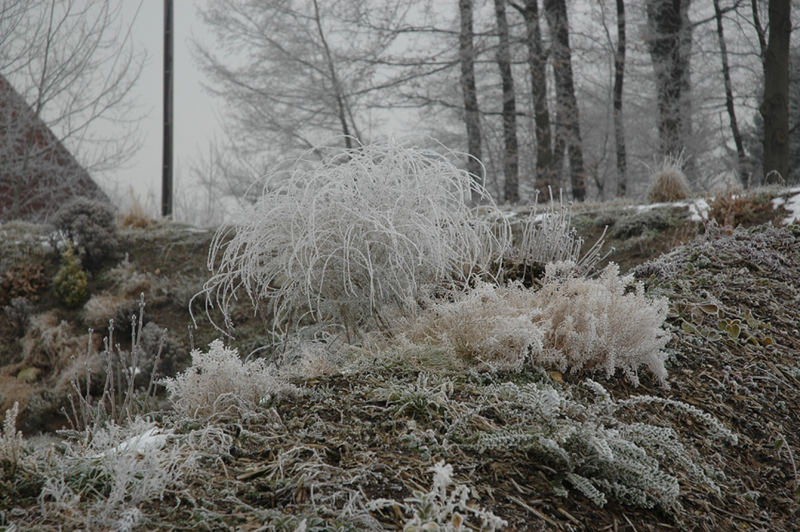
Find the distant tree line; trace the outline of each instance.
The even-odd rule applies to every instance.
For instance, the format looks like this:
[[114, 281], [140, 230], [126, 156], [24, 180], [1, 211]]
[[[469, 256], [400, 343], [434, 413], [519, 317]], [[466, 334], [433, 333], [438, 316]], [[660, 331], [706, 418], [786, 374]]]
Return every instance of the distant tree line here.
[[800, 57], [800, 49], [791, 48], [790, 37], [797, 11], [790, 0], [661, 0], [598, 2], [587, 0], [366, 0], [279, 0], [271, 2], [212, 0], [201, 12], [216, 38], [213, 45], [195, 44], [196, 57], [209, 77], [209, 89], [226, 101], [226, 136], [198, 174], [215, 178], [211, 185], [224, 194], [240, 195], [252, 177], [296, 150], [314, 150], [334, 141], [347, 148], [391, 133], [433, 137], [466, 153], [464, 164], [501, 201], [515, 203], [560, 187], [568, 190], [574, 200], [641, 194], [651, 167], [666, 156], [683, 161], [693, 187], [704, 190], [734, 178], [745, 186], [759, 184], [765, 176], [776, 174], [789, 182], [800, 178], [789, 166], [800, 151], [798, 113], [791, 97], [790, 57]]

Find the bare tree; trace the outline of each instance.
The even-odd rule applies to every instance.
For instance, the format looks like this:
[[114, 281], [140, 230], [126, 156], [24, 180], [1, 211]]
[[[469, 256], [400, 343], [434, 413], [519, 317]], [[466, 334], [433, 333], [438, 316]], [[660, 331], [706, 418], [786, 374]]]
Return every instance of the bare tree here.
[[459, 56], [461, 68], [461, 86], [464, 105], [464, 121], [466, 126], [468, 151], [467, 170], [478, 180], [482, 182], [482, 170], [480, 162], [481, 154], [481, 142], [480, 119], [475, 78], [475, 53], [473, 43], [473, 9], [472, 0], [459, 0], [460, 31], [459, 36]]
[[614, 58], [614, 79], [613, 96], [614, 118], [614, 131], [616, 151], [616, 160], [618, 177], [617, 182], [617, 196], [625, 197], [627, 190], [627, 162], [623, 113], [623, 91], [626, 48], [626, 25], [624, 0], [616, 0], [617, 28], [617, 46]]
[[517, 112], [514, 88], [514, 80], [511, 68], [511, 54], [508, 21], [506, 15], [505, 0], [495, 0], [495, 11], [499, 41], [497, 52], [497, 62], [500, 72], [502, 83], [502, 112], [504, 144], [504, 189], [505, 201], [512, 204], [519, 202], [518, 151], [516, 116]]
[[551, 56], [556, 88], [556, 136], [554, 152], [554, 163], [560, 165], [565, 147], [568, 153], [572, 196], [576, 201], [583, 201], [586, 195], [585, 176], [578, 106], [575, 92], [569, 36], [569, 30], [566, 5], [565, 0], [544, 0], [546, 16], [552, 37]]
[[720, 6], [719, 0], [713, 0], [722, 68], [722, 72], [724, 84], [726, 108], [729, 118], [731, 130], [736, 148], [737, 154], [738, 171], [742, 180], [743, 184], [747, 185], [750, 180], [750, 176], [745, 172], [746, 166], [746, 157], [742, 137], [737, 120], [728, 59], [727, 47], [724, 35], [723, 15]]
[[552, 166], [552, 142], [549, 107], [547, 99], [547, 83], [546, 66], [547, 56], [543, 47], [539, 15], [538, 0], [525, 0], [523, 5], [514, 3], [510, 4], [523, 16], [526, 30], [527, 59], [531, 82], [531, 89], [534, 111], [536, 146], [536, 173], [535, 188], [539, 193], [539, 199], [544, 201], [548, 200], [548, 189], [557, 189]]
[[354, 139], [365, 140], [360, 115], [369, 94], [376, 89], [375, 73], [381, 52], [396, 38], [394, 33], [369, 27], [363, 3], [340, 0], [322, 3], [317, 0], [278, 0], [271, 2], [255, 2], [243, 0], [215, 0], [201, 11], [202, 19], [217, 37], [214, 46], [195, 43], [196, 58], [210, 79], [209, 90], [224, 99], [228, 105], [226, 125], [241, 151], [257, 156], [285, 155], [287, 151], [312, 149], [330, 140], [331, 136], [339, 136], [344, 146], [351, 147]]
[[647, 0], [647, 11], [650, 35], [648, 41], [648, 46], [655, 74], [659, 117], [659, 131], [662, 154], [677, 157], [684, 153], [685, 143], [686, 121], [690, 119], [686, 114], [686, 103], [688, 99], [690, 66], [689, 62], [690, 26], [688, 16], [690, 0]]
[[769, 35], [765, 55], [766, 59], [764, 85], [764, 95], [760, 110], [761, 114], [764, 119], [764, 175], [766, 179], [772, 173], [777, 173], [785, 180], [788, 175], [789, 144], [788, 111], [789, 62], [789, 46], [791, 29], [790, 0], [769, 0]]
[[124, 25], [121, 15], [121, 3], [102, 0], [7, 0], [0, 5], [0, 73], [2, 77], [2, 123], [0, 129], [0, 180], [5, 218], [24, 216], [46, 217], [66, 197], [74, 193], [90, 193], [95, 186], [86, 172], [101, 172], [117, 167], [128, 159], [139, 147], [136, 128], [139, 119], [134, 114], [130, 93], [141, 72], [144, 56], [135, 52], [130, 36], [131, 23]]

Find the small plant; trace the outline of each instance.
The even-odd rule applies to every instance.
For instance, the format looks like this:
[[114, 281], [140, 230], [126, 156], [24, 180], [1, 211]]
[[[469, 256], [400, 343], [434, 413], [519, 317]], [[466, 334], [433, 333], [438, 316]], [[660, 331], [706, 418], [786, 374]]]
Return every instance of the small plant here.
[[455, 532], [474, 529], [467, 523], [471, 517], [480, 521], [479, 529], [493, 531], [508, 525], [506, 521], [494, 515], [491, 511], [480, 508], [468, 502], [472, 491], [468, 486], [457, 484], [453, 481], [453, 466], [440, 461], [427, 470], [433, 473], [433, 483], [430, 491], [415, 490], [412, 496], [405, 499], [404, 504], [391, 500], [381, 499], [370, 501], [368, 507], [373, 510], [385, 507], [401, 507], [406, 511], [414, 514], [404, 525], [403, 532], [428, 532], [432, 531]]
[[16, 430], [16, 422], [19, 411], [19, 405], [16, 401], [11, 409], [6, 410], [2, 431], [0, 435], [0, 473], [6, 471], [13, 477], [22, 457], [23, 443], [23, 438], [21, 433]]
[[534, 201], [532, 209], [524, 224], [522, 239], [518, 248], [521, 253], [525, 269], [543, 272], [545, 264], [571, 261], [574, 265], [574, 274], [583, 276], [592, 273], [598, 263], [606, 257], [601, 252], [605, 235], [605, 230], [592, 247], [583, 256], [581, 253], [584, 241], [578, 235], [572, 224], [572, 204], [565, 204], [561, 195], [557, 204], [553, 199], [551, 190], [551, 201], [544, 213], [538, 213], [538, 203]]
[[[509, 227], [491, 203], [487, 191], [475, 184], [472, 176], [454, 166], [447, 157], [433, 151], [390, 145], [369, 145], [335, 153], [320, 164], [301, 161], [286, 179], [274, 179], [254, 206], [242, 214], [238, 222], [219, 229], [211, 246], [207, 265], [213, 274], [202, 290], [208, 304], [217, 303], [230, 326], [229, 313], [238, 294], [244, 295], [255, 305], [268, 304], [277, 330], [284, 333], [310, 321], [340, 325], [351, 338], [369, 318], [381, 324], [387, 312], [415, 313], [418, 299], [426, 288], [465, 283], [487, 269], [490, 262], [505, 251]], [[474, 192], [486, 200], [481, 213], [467, 205]]]
[[[511, 449], [529, 452], [546, 465], [554, 475], [572, 486], [601, 508], [611, 498], [623, 503], [644, 508], [658, 507], [668, 510], [679, 504], [681, 477], [694, 486], [702, 485], [719, 494], [714, 472], [708, 468], [682, 443], [680, 435], [671, 427], [651, 425], [643, 422], [625, 422], [618, 413], [640, 412], [644, 404], [667, 407], [682, 417], [689, 417], [698, 423], [700, 433], [714, 440], [735, 445], [738, 438], [711, 415], [683, 402], [649, 396], [639, 396], [617, 401], [597, 382], [586, 380], [580, 388], [574, 389], [556, 387], [547, 381], [518, 385], [510, 382], [490, 385], [482, 391], [481, 405], [508, 422], [500, 429], [465, 433], [466, 443], [482, 452], [492, 451], [505, 452]], [[566, 488], [562, 485], [556, 490], [566, 496]]]
[[23, 336], [30, 322], [31, 314], [33, 310], [33, 305], [26, 297], [16, 297], [11, 300], [10, 304], [3, 307], [3, 312], [7, 318], [8, 322], [11, 326], [15, 336], [19, 337]]
[[675, 157], [667, 156], [662, 162], [661, 167], [651, 178], [651, 183], [648, 191], [647, 198], [650, 203], [673, 202], [685, 199], [689, 197], [691, 193], [688, 181], [683, 171], [683, 167], [685, 162], [683, 155]]
[[609, 378], [620, 367], [634, 384], [638, 385], [637, 369], [644, 364], [660, 382], [665, 385], [667, 374], [664, 364], [667, 355], [663, 350], [671, 335], [661, 327], [666, 319], [668, 307], [666, 300], [645, 297], [643, 284], [634, 282], [633, 275], [619, 276], [618, 266], [612, 263], [603, 270], [597, 279], [570, 278], [545, 284], [540, 293], [541, 314], [547, 317], [544, 340], [544, 350], [540, 360], [545, 363], [555, 363], [563, 371], [568, 367], [575, 371], [584, 368], [602, 368]]
[[384, 401], [389, 405], [395, 417], [404, 415], [418, 419], [433, 419], [446, 409], [449, 398], [453, 391], [453, 383], [448, 379], [443, 379], [439, 382], [434, 381], [429, 384], [431, 376], [424, 373], [419, 373], [416, 384], [410, 386], [396, 383], [391, 383], [385, 387], [376, 389], [374, 394], [377, 399]]
[[86, 198], [78, 198], [62, 206], [54, 216], [53, 223], [64, 235], [68, 241], [79, 250], [84, 266], [91, 270], [97, 269], [102, 261], [113, 254], [118, 246], [116, 230], [115, 212], [111, 206], [103, 202]]
[[24, 297], [31, 301], [37, 300], [41, 291], [47, 287], [47, 280], [44, 274], [44, 270], [41, 264], [26, 263], [22, 263], [12, 267], [3, 274], [0, 278], [0, 304], [6, 304], [16, 297]]
[[69, 243], [62, 254], [62, 264], [53, 281], [53, 287], [57, 297], [63, 303], [69, 307], [74, 308], [81, 306], [86, 300], [88, 296], [88, 275], [81, 267], [80, 262], [76, 256], [73, 248]]
[[295, 388], [279, 381], [263, 359], [258, 359], [247, 362], [241, 360], [236, 349], [228, 348], [219, 340], [215, 340], [209, 346], [208, 353], [197, 350], [191, 352], [192, 365], [174, 377], [163, 380], [170, 397], [173, 407], [179, 415], [194, 418], [225, 416], [237, 411], [248, 411], [254, 409], [263, 401], [273, 395], [296, 392]]

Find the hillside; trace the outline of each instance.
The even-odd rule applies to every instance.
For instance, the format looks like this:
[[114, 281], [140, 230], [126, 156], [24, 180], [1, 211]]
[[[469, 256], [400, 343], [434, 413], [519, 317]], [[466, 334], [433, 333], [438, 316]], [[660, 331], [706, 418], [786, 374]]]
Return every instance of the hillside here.
[[[607, 228], [606, 244], [615, 250], [607, 257], [644, 284], [647, 297], [667, 299], [666, 385], [650, 371], [638, 371], [638, 386], [620, 370], [611, 375], [588, 365], [574, 372], [529, 365], [514, 369], [476, 358], [454, 358], [434, 344], [404, 344], [367, 336], [358, 346], [331, 345], [282, 360], [280, 371], [252, 356], [244, 363], [219, 345], [207, 347], [220, 334], [208, 324], [201, 302], [190, 300], [206, 279], [205, 260], [212, 233], [169, 223], [120, 229], [118, 251], [93, 273], [88, 286], [91, 297], [82, 307], [67, 309], [54, 295], [51, 281], [59, 265], [48, 228], [18, 224], [2, 226], [0, 303], [7, 308], [0, 326], [0, 404], [3, 411], [20, 404], [16, 425], [26, 436], [20, 440], [7, 418], [0, 446], [0, 528], [49, 530], [85, 526], [94, 529], [235, 530], [443, 530], [504, 524], [508, 530], [794, 530], [800, 508], [800, 339], [796, 318], [800, 313], [800, 228], [782, 225], [795, 192], [767, 191], [746, 196], [719, 198], [694, 222], [692, 206], [668, 205], [649, 208], [621, 204], [580, 206], [571, 221], [590, 245]], [[140, 394], [128, 407], [148, 418], [88, 436], [79, 432], [52, 433], [70, 426], [61, 411], [85, 413], [85, 403], [70, 403], [74, 382], [102, 395], [107, 361], [98, 357], [108, 318], [115, 318], [114, 374], [123, 376], [131, 347], [129, 316], [140, 312], [140, 294], [144, 294], [143, 324], [134, 326], [134, 343], [148, 361], [158, 353], [163, 374], [175, 375], [189, 366], [192, 348], [219, 355], [219, 360], [194, 358], [195, 373], [171, 381], [171, 391], [184, 400], [172, 410], [162, 386], [155, 397]], [[237, 328], [227, 343], [244, 355], [268, 343], [262, 317], [243, 303], [232, 315]], [[253, 400], [223, 393], [210, 405], [195, 394], [214, 377], [236, 390], [251, 378], [261, 387]], [[191, 303], [199, 326], [194, 329], [187, 309]], [[147, 385], [136, 372], [132, 384]], [[141, 362], [142, 372], [158, 371]]]

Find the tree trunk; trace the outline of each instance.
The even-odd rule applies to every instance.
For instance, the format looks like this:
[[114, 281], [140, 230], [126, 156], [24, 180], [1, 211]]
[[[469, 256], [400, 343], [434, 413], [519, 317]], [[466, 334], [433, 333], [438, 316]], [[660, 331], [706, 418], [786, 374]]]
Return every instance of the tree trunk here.
[[511, 69], [511, 59], [508, 24], [505, 7], [506, 0], [494, 0], [499, 40], [499, 44], [497, 52], [497, 62], [500, 72], [502, 82], [503, 104], [502, 108], [504, 143], [504, 187], [505, 201], [512, 204], [519, 202], [518, 153], [518, 143], [516, 127], [516, 107], [513, 75]]
[[549, 197], [549, 190], [555, 189], [557, 184], [552, 169], [553, 161], [550, 119], [547, 97], [546, 54], [543, 50], [541, 30], [539, 20], [538, 0], [525, 0], [524, 5], [512, 4], [521, 14], [525, 22], [528, 53], [528, 62], [531, 80], [531, 87], [534, 112], [536, 143], [536, 170], [535, 187], [540, 201], [547, 201]]
[[764, 119], [764, 176], [767, 180], [772, 173], [777, 173], [785, 180], [788, 176], [788, 93], [789, 71], [789, 45], [791, 28], [790, 11], [790, 0], [769, 0], [769, 19], [768, 42], [766, 51], [765, 80], [764, 98], [759, 110]]
[[679, 157], [684, 153], [686, 126], [683, 122], [688, 119], [686, 102], [689, 77], [689, 60], [688, 47], [691, 39], [687, 37], [689, 0], [647, 0], [647, 14], [650, 33], [648, 40], [648, 46], [654, 69], [657, 91], [659, 121], [660, 149], [662, 156]]
[[729, 117], [733, 137], [737, 153], [737, 171], [744, 186], [748, 186], [750, 182], [750, 175], [747, 171], [746, 156], [744, 149], [742, 137], [739, 129], [735, 111], [734, 99], [732, 89], [726, 44], [724, 34], [722, 14], [718, 0], [713, 0], [717, 29], [717, 34], [720, 47], [720, 53], [722, 65], [722, 71], [724, 82], [726, 107]]
[[566, 5], [565, 0], [544, 0], [544, 6], [552, 37], [551, 56], [556, 87], [556, 144], [554, 162], [559, 163], [565, 147], [569, 156], [570, 176], [573, 200], [584, 201], [586, 192], [585, 175], [577, 101], [575, 95]]
[[[459, 0], [460, 27], [459, 44], [459, 56], [461, 68], [461, 86], [464, 103], [464, 117], [467, 135], [467, 170], [474, 178], [478, 184], [483, 185], [484, 178], [481, 160], [481, 139], [480, 122], [474, 64], [475, 56], [473, 44], [473, 5], [472, 0]], [[477, 196], [473, 193], [473, 200], [478, 200]]]
[[[318, 1], [313, 0], [315, 26], [317, 30], [324, 53], [327, 66], [331, 82], [334, 87], [337, 112], [346, 149], [352, 149], [352, 134], [348, 125], [347, 117], [348, 111], [346, 101], [346, 97], [335, 67], [335, 62], [323, 30]], [[357, 131], [354, 122], [353, 129]]]
[[618, 174], [617, 185], [617, 196], [625, 197], [627, 190], [627, 167], [623, 112], [623, 90], [626, 48], [626, 24], [624, 0], [616, 0], [617, 24], [617, 47], [615, 55], [615, 71], [613, 92], [614, 126], [616, 153], [616, 161]]

